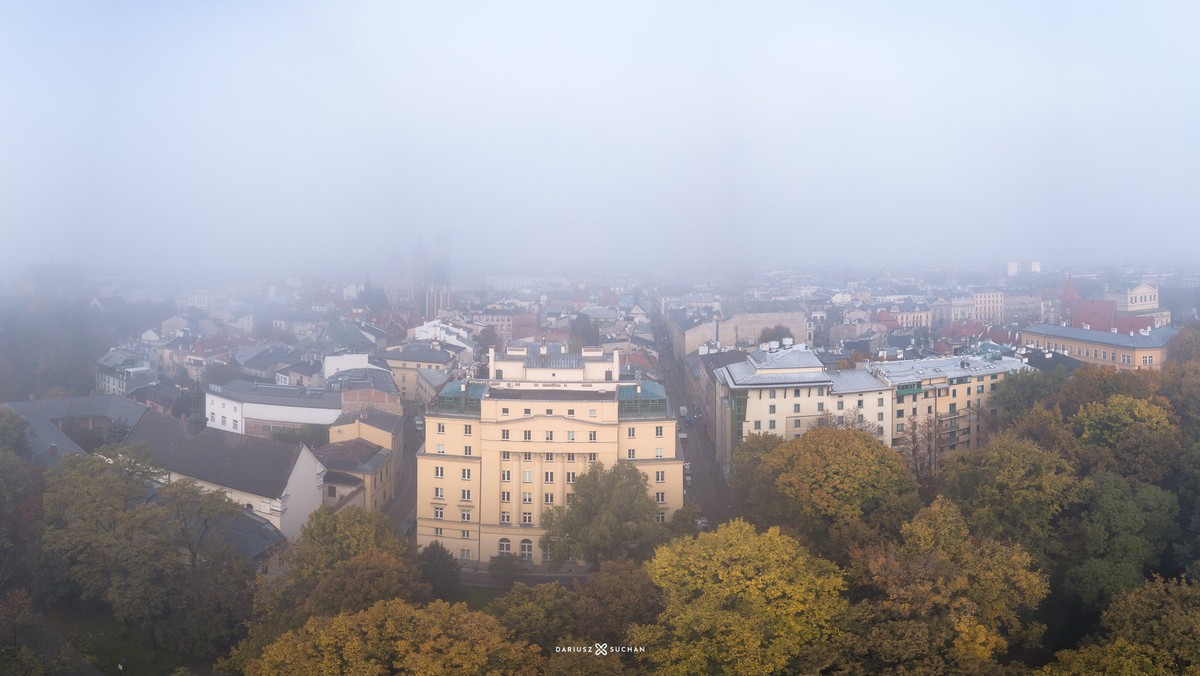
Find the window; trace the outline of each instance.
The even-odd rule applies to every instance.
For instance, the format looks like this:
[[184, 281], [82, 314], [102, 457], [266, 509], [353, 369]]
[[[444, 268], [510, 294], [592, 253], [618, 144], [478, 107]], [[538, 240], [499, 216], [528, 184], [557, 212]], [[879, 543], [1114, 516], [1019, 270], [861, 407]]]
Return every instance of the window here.
[[551, 409], [546, 409], [546, 415], [549, 416], [553, 416], [553, 410]]
[[444, 499], [444, 489], [441, 487], [435, 487], [434, 492], [434, 499]]
[[864, 401], [863, 399], [859, 399], [858, 401], [857, 399], [857, 408], [861, 409], [862, 408], [864, 407]]
[[465, 424], [464, 427], [464, 435], [468, 436], [472, 436], [473, 426], [470, 424]]
[[552, 462], [554, 459], [554, 454], [552, 453], [546, 453], [545, 456], [545, 461], [548, 462]]
[[801, 426], [802, 421], [798, 419], [794, 420], [794, 427], [796, 428], [800, 428]]
[[460, 520], [463, 522], [469, 522], [472, 520], [470, 511], [460, 511]]
[[664, 426], [655, 426], [655, 434], [656, 438], [660, 438], [664, 436]]
[[554, 505], [554, 494], [550, 493], [544, 494], [544, 504], [549, 505]]
[[838, 411], [840, 411], [844, 410], [844, 401], [839, 400], [836, 407]]
[[636, 428], [632, 427], [628, 427], [630, 428], [627, 428], [627, 438], [635, 438], [636, 436]]
[[532, 460], [532, 453], [530, 452], [526, 452], [523, 454], [523, 458], [525, 462], [531, 462]]
[[1151, 355], [1144, 355], [1142, 358], [1142, 365], [1154, 365], [1154, 357]]
[[877, 399], [877, 406], [882, 407], [884, 404], [884, 398], [881, 397]]
[[776, 397], [776, 390], [773, 389], [769, 391], [769, 399], [775, 399]]
[[573, 409], [568, 409], [567, 412], [567, 417], [575, 417], [575, 410]]
[[441, 507], [434, 507], [434, 519], [439, 520], [443, 519], [444, 513], [444, 509]]
[[471, 549], [460, 549], [460, 559], [469, 560], [471, 559]]
[[464, 445], [464, 455], [469, 456], [473, 455], [472, 446], [468, 445]]
[[659, 512], [656, 516], [656, 522], [660, 524], [665, 523], [666, 519], [665, 512]]
[[502, 554], [506, 554], [511, 553], [511, 545], [510, 540], [506, 538], [499, 539], [499, 552]]
[[554, 472], [545, 472], [544, 477], [544, 483], [549, 484], [554, 484]]
[[978, 385], [976, 389], [976, 393], [983, 393], [984, 389], [984, 385]]
[[900, 409], [896, 411], [896, 417], [899, 418], [903, 418], [905, 415], [905, 411], [902, 409]]
[[593, 442], [597, 441], [597, 432], [595, 431], [589, 431], [588, 435], [589, 435], [588, 441]]
[[666, 502], [665, 492], [655, 492], [655, 498], [656, 502], [661, 504]]
[[825, 411], [825, 407], [824, 402], [818, 402], [817, 405], [817, 411], [819, 412], [823, 412]]
[[469, 530], [462, 530], [461, 533], [461, 539], [470, 539], [470, 535], [471, 531]]
[[753, 429], [756, 430], [761, 430], [761, 421], [757, 420], [753, 421]]
[[509, 440], [510, 438], [510, 431], [508, 430], [501, 430], [501, 439], [504, 440]]
[[573, 453], [568, 453], [566, 454], [567, 458], [567, 463], [571, 463], [575, 462], [575, 454]]
[[545, 440], [548, 441], [553, 441], [553, 431], [546, 431], [545, 434]]
[[445, 454], [445, 445], [443, 444], [437, 444], [436, 447], [436, 453], [439, 454]]
[[501, 491], [501, 502], [506, 503], [511, 502], [511, 493], [508, 491]]
[[635, 459], [636, 457], [636, 450], [634, 449], [627, 449], [627, 458], [630, 459]]
[[210, 421], [215, 423], [216, 419], [216, 416], [215, 411], [214, 413], [210, 413]]
[[438, 434], [444, 434], [445, 432], [445, 424], [440, 422], [436, 424], [436, 430]]
[[776, 412], [776, 405], [772, 404], [769, 407], [768, 413], [771, 414], [775, 414]]
[[462, 480], [471, 480], [471, 468], [465, 468], [461, 470], [461, 476]]
[[522, 504], [532, 504], [532, 492], [522, 492]]
[[[328, 497], [336, 497], [336, 487], [334, 486], [329, 486], [327, 490], [327, 493]], [[439, 497], [437, 496], [435, 495], [435, 497]]]
[[768, 421], [768, 428], [771, 429], [775, 429], [776, 427], [776, 422], [775, 420], [772, 420]]
[[665, 483], [665, 471], [656, 471], [655, 475], [655, 479], [656, 483]]
[[443, 529], [440, 527], [435, 527], [434, 532], [435, 536], [442, 536], [443, 534]]
[[532, 561], [533, 544], [531, 540], [526, 539], [521, 541], [520, 546], [520, 557], [528, 561]]
[[227, 417], [225, 416], [221, 416], [221, 425], [224, 426], [227, 424], [226, 419], [227, 421]]
[[566, 483], [571, 484], [575, 482], [576, 473], [571, 471], [566, 472]]
[[507, 511], [501, 511], [500, 516], [500, 524], [511, 524], [511, 513]]
[[588, 416], [593, 418], [598, 416], [597, 415], [597, 409], [589, 409], [589, 411]]
[[444, 467], [440, 466], [435, 466], [435, 478], [444, 478]]
[[793, 405], [793, 413], [799, 414], [801, 412], [800, 409], [800, 405], [801, 404], [797, 403]]
[[523, 431], [523, 440], [526, 441], [531, 441], [532, 439], [532, 431], [528, 430], [524, 430], [526, 431]]
[[899, 432], [904, 432], [906, 426], [902, 423], [898, 423], [896, 426], [896, 431]]
[[521, 523], [525, 525], [532, 525], [532, 512], [522, 512], [522, 519]]
[[526, 407], [523, 411], [523, 415], [527, 416], [531, 415], [531, 409]]
[[880, 412], [877, 415], [877, 421], [882, 422], [884, 419], [884, 413]]
[[510, 452], [508, 451], [503, 451], [501, 455], [502, 455], [502, 460], [506, 460], [504, 461], [510, 460]]
[[660, 447], [655, 449], [655, 457], [658, 458], [663, 458], [664, 456], [664, 452], [663, 448]]
[[237, 421], [236, 419], [232, 421], [232, 428], [235, 430], [239, 429], [238, 428], [238, 419]]
[[522, 475], [522, 483], [532, 483], [532, 470], [523, 470]]
[[597, 462], [598, 454], [596, 453], [589, 453], [588, 456], [588, 461], [592, 463]]
[[507, 482], [511, 481], [511, 470], [501, 470], [501, 482]]
[[505, 407], [501, 409], [501, 415], [504, 416], [508, 416], [509, 414], [509, 408]]
[[570, 442], [574, 442], [575, 440], [575, 432], [573, 431], [569, 431], [565, 434], [567, 434], [567, 441]]

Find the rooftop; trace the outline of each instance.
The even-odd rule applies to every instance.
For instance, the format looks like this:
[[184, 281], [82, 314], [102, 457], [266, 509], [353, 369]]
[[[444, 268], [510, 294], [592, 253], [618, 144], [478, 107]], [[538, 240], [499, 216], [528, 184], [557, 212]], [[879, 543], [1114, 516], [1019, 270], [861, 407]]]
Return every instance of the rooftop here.
[[1033, 334], [1088, 342], [1122, 348], [1154, 349], [1167, 347], [1178, 333], [1177, 329], [1169, 327], [1154, 329], [1147, 335], [1138, 332], [1131, 335], [1127, 334], [1098, 331], [1048, 324], [1036, 324], [1021, 330], [1022, 334]]
[[888, 382], [895, 384], [912, 382], [941, 377], [955, 378], [993, 373], [1002, 373], [1027, 368], [1021, 360], [1008, 357], [985, 358], [970, 356], [955, 356], [924, 359], [881, 362], [873, 362], [870, 367], [871, 372]]
[[236, 380], [222, 386], [210, 385], [210, 392], [231, 400], [249, 403], [311, 408], [341, 409], [341, 393], [318, 388], [307, 388], [247, 382], [243, 380]]
[[386, 461], [392, 455], [392, 451], [362, 439], [355, 439], [341, 442], [330, 443], [314, 450], [314, 454], [329, 470], [354, 471], [372, 473]]

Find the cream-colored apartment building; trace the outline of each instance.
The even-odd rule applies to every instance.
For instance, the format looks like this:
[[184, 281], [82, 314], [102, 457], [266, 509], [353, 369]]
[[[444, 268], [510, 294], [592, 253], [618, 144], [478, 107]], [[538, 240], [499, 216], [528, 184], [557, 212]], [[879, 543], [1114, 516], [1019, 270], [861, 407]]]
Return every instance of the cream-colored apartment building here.
[[650, 493], [659, 507], [658, 519], [665, 523], [683, 504], [683, 460], [676, 455], [676, 427], [663, 386], [654, 382], [619, 382], [620, 354], [587, 347], [580, 353], [568, 353], [560, 346], [541, 346], [491, 350], [488, 380], [449, 381], [426, 413], [425, 444], [417, 454], [417, 542], [421, 547], [438, 540], [461, 560], [488, 562], [495, 554], [510, 553], [539, 565], [548, 559], [539, 547], [542, 513], [548, 508], [570, 504], [572, 483], [595, 462], [611, 468], [617, 462], [631, 462], [646, 475]]
[[869, 370], [891, 390], [889, 401], [894, 408], [890, 416], [893, 422], [892, 435], [893, 443], [899, 443], [911, 426], [925, 421], [935, 423], [939, 449], [944, 450], [963, 450], [978, 447], [986, 424], [985, 415], [996, 412], [988, 406], [988, 399], [1008, 373], [1027, 368], [1021, 360], [1008, 357], [987, 358], [972, 356], [952, 357], [872, 363]]

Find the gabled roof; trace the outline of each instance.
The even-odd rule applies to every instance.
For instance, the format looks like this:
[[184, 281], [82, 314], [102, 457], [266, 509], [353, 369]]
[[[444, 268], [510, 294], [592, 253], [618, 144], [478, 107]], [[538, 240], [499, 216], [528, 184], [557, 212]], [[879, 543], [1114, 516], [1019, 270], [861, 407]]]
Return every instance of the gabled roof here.
[[1178, 330], [1170, 327], [1165, 327], [1153, 330], [1147, 336], [1139, 332], [1132, 335], [1102, 331], [1096, 331], [1046, 324], [1037, 324], [1022, 329], [1022, 334], [1031, 334], [1084, 341], [1117, 347], [1149, 349], [1166, 347], [1177, 336]]
[[356, 438], [346, 441], [330, 443], [314, 450], [314, 454], [325, 467], [332, 470], [372, 473], [383, 464], [392, 454], [391, 450], [365, 440]]
[[343, 413], [331, 426], [339, 426], [351, 424], [357, 421], [370, 427], [394, 434], [402, 428], [403, 417], [371, 408], [368, 408], [360, 411]]
[[145, 444], [153, 457], [164, 469], [212, 484], [272, 499], [281, 498], [304, 446], [300, 444], [288, 444], [206, 427], [192, 433], [187, 422], [148, 410], [128, 436], [126, 444]]
[[414, 343], [401, 348], [388, 350], [384, 355], [387, 359], [426, 363], [447, 364], [451, 362], [453, 358], [450, 354], [442, 350], [438, 350], [427, 344], [421, 343]]
[[[111, 421], [122, 421], [132, 428], [148, 410], [144, 405], [117, 395], [96, 395], [96, 396], [10, 402], [4, 404], [23, 418], [29, 425], [26, 435], [31, 451], [31, 463], [45, 467], [57, 465], [62, 455], [69, 453], [84, 453], [82, 449], [57, 427], [55, 422], [70, 417], [88, 418], [103, 417]], [[58, 455], [51, 453], [51, 445], [58, 447]]]
[[811, 368], [821, 368], [822, 364], [818, 358], [809, 350], [796, 347], [778, 349], [774, 352], [757, 349], [749, 355], [749, 359], [758, 370], [769, 369], [788, 369]]

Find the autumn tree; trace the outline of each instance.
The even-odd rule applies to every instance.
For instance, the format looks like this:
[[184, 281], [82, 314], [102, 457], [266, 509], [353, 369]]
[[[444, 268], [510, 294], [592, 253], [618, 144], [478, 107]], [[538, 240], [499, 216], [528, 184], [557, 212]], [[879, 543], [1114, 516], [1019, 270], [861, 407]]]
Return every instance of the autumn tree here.
[[1056, 527], [1061, 515], [1076, 501], [1080, 486], [1072, 467], [1060, 456], [1043, 450], [1033, 443], [1010, 436], [996, 438], [981, 451], [954, 454], [945, 466], [943, 485], [946, 497], [958, 504], [976, 533], [999, 541], [1016, 542], [1038, 558], [1041, 567], [1048, 567], [1051, 559], [1059, 553], [1056, 544]]
[[943, 464], [943, 447], [939, 439], [938, 421], [931, 416], [921, 416], [914, 418], [908, 418], [903, 431], [896, 433], [894, 437], [894, 450], [904, 459], [923, 494], [935, 494]]
[[0, 407], [0, 450], [7, 450], [19, 458], [28, 460], [30, 456], [30, 451], [26, 437], [27, 424], [23, 418], [10, 409]]
[[836, 644], [839, 632], [837, 625], [847, 606], [841, 595], [845, 585], [836, 565], [809, 554], [797, 541], [772, 528], [759, 535], [746, 521], [735, 520], [694, 539], [682, 538], [660, 547], [646, 568], [652, 581], [663, 590], [665, 607], [656, 624], [638, 625], [629, 630], [629, 643], [648, 646], [643, 656], [648, 666], [665, 673], [814, 673], [832, 662], [831, 646]]
[[557, 567], [570, 560], [587, 561], [595, 571], [602, 561], [629, 558], [643, 560], [649, 557], [655, 546], [669, 538], [669, 531], [657, 521], [658, 506], [650, 496], [646, 475], [633, 464], [616, 463], [611, 470], [596, 462], [586, 472], [577, 476], [573, 491], [573, 500], [569, 505], [548, 510], [543, 516], [544, 535], [540, 538], [540, 547], [551, 554], [552, 566]]
[[1068, 371], [1061, 366], [1051, 372], [1031, 369], [1009, 373], [999, 384], [995, 392], [990, 394], [987, 404], [999, 408], [1001, 425], [1007, 426], [1032, 409], [1034, 405], [1048, 401], [1060, 390], [1069, 377]]
[[578, 594], [556, 582], [547, 583], [530, 586], [517, 581], [508, 592], [489, 603], [484, 611], [496, 618], [517, 640], [540, 646], [544, 654], [552, 654], [555, 646], [564, 644], [564, 639], [577, 629], [576, 608]]
[[1192, 324], [1180, 329], [1168, 348], [1168, 363], [1200, 362], [1200, 325]]
[[781, 341], [785, 338], [794, 338], [791, 329], [783, 325], [778, 324], [772, 327], [768, 327], [763, 329], [759, 337], [758, 343], [768, 343], [774, 341]]
[[919, 504], [917, 485], [897, 454], [870, 435], [860, 431], [817, 428], [780, 445], [764, 456], [763, 463], [767, 470], [775, 475], [779, 491], [794, 502], [800, 517], [794, 525], [804, 542], [818, 551], [840, 556], [851, 542], [869, 539], [878, 533], [891, 534], [916, 511]]
[[974, 673], [990, 667], [1014, 645], [1035, 645], [1044, 628], [1033, 620], [1035, 609], [1048, 591], [1047, 577], [1035, 568], [1032, 557], [1019, 546], [972, 534], [963, 515], [951, 501], [940, 497], [903, 526], [901, 543], [879, 542], [856, 552], [851, 575], [863, 600], [854, 608], [852, 629], [856, 637], [849, 646], [844, 667], [852, 671], [870, 673]]
[[1137, 399], [1148, 399], [1157, 395], [1159, 388], [1158, 375], [1156, 371], [1144, 370], [1119, 370], [1114, 367], [1091, 365], [1084, 365], [1074, 370], [1070, 378], [1065, 381], [1054, 397], [1064, 416], [1068, 418], [1074, 415], [1086, 404], [1105, 401], [1115, 395], [1123, 395]]
[[1018, 438], [1029, 441], [1046, 451], [1061, 457], [1078, 470], [1083, 460], [1082, 444], [1068, 426], [1058, 407], [1048, 408], [1038, 404], [1015, 421], [1010, 428], [1010, 432]]
[[248, 663], [245, 670], [247, 676], [283, 674], [322, 676], [326, 674], [376, 674], [401, 673], [434, 676], [455, 673], [535, 673], [542, 663], [537, 647], [513, 639], [496, 619], [484, 613], [471, 611], [464, 605], [436, 601], [423, 608], [417, 608], [400, 599], [380, 602], [358, 613], [309, 619], [301, 628], [287, 632], [263, 650], [262, 655]]
[[1160, 373], [1160, 394], [1167, 399], [1173, 411], [1178, 418], [1181, 430], [1186, 437], [1192, 440], [1200, 440], [1200, 361], [1191, 360], [1182, 362], [1168, 362]]

